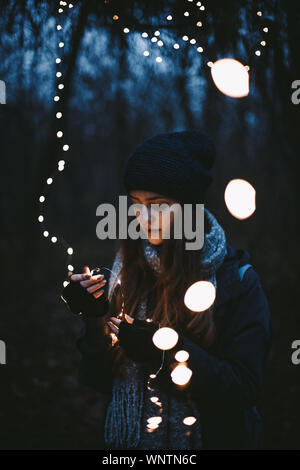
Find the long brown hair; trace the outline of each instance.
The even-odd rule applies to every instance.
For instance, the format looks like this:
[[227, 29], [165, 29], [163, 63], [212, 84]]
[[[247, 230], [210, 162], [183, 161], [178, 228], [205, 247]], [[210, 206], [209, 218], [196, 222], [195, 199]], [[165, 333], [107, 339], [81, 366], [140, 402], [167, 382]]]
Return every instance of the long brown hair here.
[[[166, 326], [174, 328], [177, 332], [192, 337], [197, 335], [197, 343], [204, 348], [210, 347], [214, 342], [216, 333], [212, 315], [213, 306], [205, 311], [199, 313], [190, 311], [184, 304], [184, 296], [187, 289], [192, 283], [203, 279], [202, 263], [203, 249], [197, 250], [186, 250], [185, 246], [186, 238], [176, 239], [171, 236], [170, 240], [165, 238], [160, 248], [160, 275], [155, 274], [145, 259], [143, 249], [143, 242], [141, 238], [134, 240], [130, 238], [118, 240], [115, 248], [121, 252], [123, 264], [119, 277], [121, 281], [121, 288], [118, 284], [114, 292], [106, 320], [111, 316], [116, 316], [120, 311], [124, 301], [124, 312], [133, 317], [137, 315], [137, 309], [142, 298], [150, 296], [156, 300], [151, 305], [147, 303], [147, 316], [162, 327]], [[117, 343], [113, 348], [116, 352], [114, 360], [114, 369], [126, 358], [124, 353]], [[209, 220], [205, 219], [205, 233], [210, 230]], [[195, 211], [193, 206], [193, 224], [195, 219]], [[105, 333], [111, 333], [108, 325]]]

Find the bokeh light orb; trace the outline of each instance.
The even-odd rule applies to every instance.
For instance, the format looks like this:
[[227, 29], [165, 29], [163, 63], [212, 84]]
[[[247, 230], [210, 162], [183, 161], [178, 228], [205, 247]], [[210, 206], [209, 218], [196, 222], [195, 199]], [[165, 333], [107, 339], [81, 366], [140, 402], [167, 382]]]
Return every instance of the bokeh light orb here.
[[206, 310], [214, 303], [216, 295], [216, 290], [214, 285], [209, 281], [197, 281], [190, 286], [186, 291], [184, 298], [184, 302], [187, 308], [194, 312], [201, 312]]
[[158, 416], [153, 416], [155, 417], [151, 417], [147, 419], [147, 422], [150, 424], [155, 424], [157, 425], [161, 423], [162, 421], [162, 417]]
[[187, 361], [189, 357], [189, 353], [187, 351], [183, 350], [179, 350], [175, 355], [175, 359], [179, 362], [185, 362]]
[[172, 381], [176, 384], [179, 385], [184, 385], [188, 383], [192, 375], [192, 371], [188, 367], [183, 364], [180, 364], [174, 368], [171, 374]]
[[250, 183], [245, 180], [241, 179], [233, 179], [227, 184], [224, 195], [225, 203], [228, 210], [232, 216], [240, 220], [245, 219], [249, 217], [255, 212], [256, 208], [256, 192], [254, 188]]
[[155, 346], [159, 349], [164, 350], [168, 350], [172, 348], [177, 344], [178, 340], [178, 334], [174, 329], [167, 327], [162, 327], [157, 330], [154, 334], [152, 338], [152, 340]]
[[231, 97], [236, 98], [246, 97], [249, 93], [249, 75], [248, 71], [242, 63], [234, 59], [229, 58], [225, 58], [217, 61], [212, 64], [211, 69], [211, 73], [214, 83], [219, 90], [224, 94]]
[[189, 417], [185, 417], [183, 420], [183, 423], [186, 425], [190, 426], [194, 424], [196, 422], [196, 418], [193, 416], [187, 416]]

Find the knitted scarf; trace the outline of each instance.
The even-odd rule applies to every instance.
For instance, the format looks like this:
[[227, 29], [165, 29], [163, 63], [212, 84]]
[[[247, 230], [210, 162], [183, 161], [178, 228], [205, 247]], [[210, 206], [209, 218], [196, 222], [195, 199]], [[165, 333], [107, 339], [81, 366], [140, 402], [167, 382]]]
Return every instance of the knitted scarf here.
[[[147, 386], [143, 368], [139, 363], [128, 359], [125, 370], [126, 378], [115, 375], [112, 391], [112, 398], [106, 411], [104, 435], [106, 447], [110, 449], [180, 449], [193, 450], [202, 448], [201, 418], [198, 407], [186, 394], [180, 394], [180, 398], [174, 395], [168, 396], [165, 391], [158, 388], [155, 384], [155, 379], [151, 383], [151, 387]], [[205, 223], [209, 223], [209, 231], [205, 235], [203, 250], [203, 279], [208, 280], [216, 286], [216, 271], [222, 264], [227, 252], [226, 247], [226, 238], [224, 232], [215, 217], [205, 208]], [[146, 239], [144, 243], [144, 257], [156, 274], [160, 272], [160, 259], [157, 249]], [[122, 267], [122, 260], [120, 252], [116, 253], [109, 282], [108, 293], [109, 299], [111, 299]], [[141, 319], [147, 319], [147, 298], [141, 298], [137, 312], [137, 317]], [[158, 415], [162, 419], [156, 429], [152, 430], [147, 427], [147, 419]], [[194, 416], [197, 421], [191, 426], [184, 424], [183, 419], [188, 416]], [[149, 399], [156, 395], [160, 400], [154, 403]]]

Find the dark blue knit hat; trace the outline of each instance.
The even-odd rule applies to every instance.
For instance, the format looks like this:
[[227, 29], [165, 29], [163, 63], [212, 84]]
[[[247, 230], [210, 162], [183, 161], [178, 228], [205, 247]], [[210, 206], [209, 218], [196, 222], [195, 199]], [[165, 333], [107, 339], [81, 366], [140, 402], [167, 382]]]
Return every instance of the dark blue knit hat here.
[[215, 158], [215, 147], [211, 138], [203, 132], [196, 130], [187, 130], [179, 132], [164, 133], [153, 136], [142, 143], [131, 153], [126, 162], [123, 171], [123, 180], [127, 194], [131, 190], [147, 190], [171, 197], [183, 203], [204, 203], [206, 190], [212, 181], [211, 171]]

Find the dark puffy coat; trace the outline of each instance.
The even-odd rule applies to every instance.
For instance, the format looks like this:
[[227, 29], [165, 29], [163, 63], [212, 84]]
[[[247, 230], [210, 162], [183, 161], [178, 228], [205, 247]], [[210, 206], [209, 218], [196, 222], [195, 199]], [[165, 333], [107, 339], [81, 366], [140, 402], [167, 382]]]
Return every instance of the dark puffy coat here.
[[[249, 253], [244, 250], [236, 250], [227, 244], [227, 255], [217, 273], [217, 290], [214, 313], [214, 319], [217, 331], [217, 340], [212, 348], [204, 349], [197, 344], [197, 340], [185, 337], [183, 347], [189, 354], [188, 366], [194, 371], [188, 387], [192, 396], [199, 404], [203, 434], [203, 449], [255, 449], [260, 447], [261, 429], [261, 416], [257, 409], [262, 390], [264, 365], [269, 352], [272, 340], [271, 321], [269, 306], [258, 275], [252, 265], [246, 269], [239, 268], [251, 263]], [[89, 327], [93, 337], [88, 332], [76, 342], [82, 355], [79, 370], [79, 382], [104, 393], [110, 394], [113, 380], [111, 369], [111, 360], [104, 342], [98, 341], [96, 319]]]

